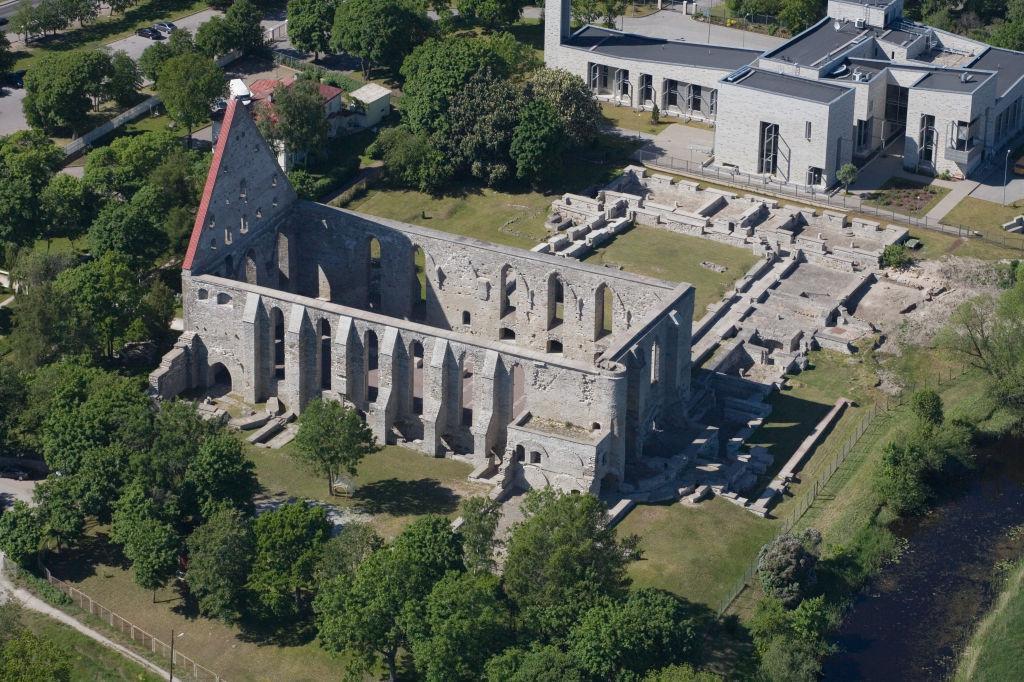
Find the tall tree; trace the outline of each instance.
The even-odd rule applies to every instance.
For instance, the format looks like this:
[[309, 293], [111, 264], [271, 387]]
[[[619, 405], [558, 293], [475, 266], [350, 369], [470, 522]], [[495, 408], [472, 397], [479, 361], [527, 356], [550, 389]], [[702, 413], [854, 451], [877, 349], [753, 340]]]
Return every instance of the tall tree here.
[[209, 120], [211, 107], [218, 98], [224, 96], [226, 89], [223, 71], [210, 59], [198, 54], [186, 53], [166, 60], [160, 68], [156, 86], [169, 114], [176, 122], [187, 127], [189, 140], [193, 130], [198, 124]]
[[327, 479], [329, 494], [333, 494], [333, 480], [342, 470], [354, 476], [358, 466], [364, 457], [380, 449], [372, 432], [354, 409], [347, 408], [337, 401], [317, 399], [310, 402], [302, 412], [295, 440], [297, 457], [316, 472]]
[[29, 124], [49, 132], [69, 130], [75, 134], [87, 124], [89, 110], [94, 103], [98, 103], [105, 82], [110, 73], [110, 57], [105, 53], [95, 50], [78, 50], [67, 52], [44, 53], [25, 74], [25, 98], [23, 102], [24, 113]]
[[519, 20], [522, 15], [523, 9], [529, 3], [525, 0], [458, 0], [459, 14], [474, 23], [490, 29], [509, 25]]
[[12, 51], [10, 42], [5, 33], [0, 33], [0, 80], [6, 80], [6, 76], [11, 70], [16, 60]]
[[124, 547], [124, 553], [131, 563], [133, 578], [136, 584], [144, 589], [152, 590], [154, 604], [156, 590], [163, 586], [174, 576], [178, 561], [178, 551], [180, 544], [180, 538], [171, 525], [152, 518], [147, 518], [142, 520], [130, 531], [131, 535]]
[[555, 110], [546, 100], [536, 99], [524, 105], [512, 137], [510, 148], [510, 155], [515, 164], [517, 178], [538, 184], [557, 176], [561, 170], [565, 136], [561, 123]]
[[0, 650], [0, 678], [8, 682], [70, 682], [72, 670], [71, 660], [66, 650], [59, 646], [54, 640], [38, 636], [21, 627], [14, 635]]
[[0, 513], [0, 548], [11, 561], [21, 565], [26, 565], [38, 552], [44, 531], [43, 524], [38, 512], [18, 499], [12, 507]]
[[105, 96], [115, 101], [122, 106], [126, 106], [134, 102], [142, 85], [142, 75], [139, 67], [134, 60], [123, 50], [118, 50], [111, 55], [110, 60], [111, 67], [109, 76], [104, 84]]
[[315, 63], [319, 58], [319, 54], [328, 50], [330, 46], [330, 37], [337, 0], [289, 0], [287, 7], [288, 35], [293, 45], [299, 49], [313, 53]]
[[202, 518], [209, 518], [221, 508], [236, 509], [244, 513], [251, 513], [253, 509], [253, 496], [259, 491], [259, 484], [256, 478], [254, 464], [246, 456], [239, 440], [230, 434], [222, 431], [206, 439], [199, 448], [196, 456], [188, 464], [185, 477], [186, 485], [195, 501], [195, 512]]
[[518, 608], [524, 627], [540, 636], [552, 637], [566, 632], [590, 608], [605, 598], [623, 597], [630, 581], [626, 572], [627, 565], [638, 557], [636, 536], [621, 538], [605, 524], [605, 506], [593, 495], [571, 495], [549, 490], [529, 492], [523, 506], [526, 520], [514, 527], [507, 544], [508, 550], [504, 574], [506, 591]]
[[472, 571], [489, 572], [494, 568], [494, 560], [493, 556], [496, 543], [495, 535], [500, 515], [500, 507], [486, 496], [476, 496], [464, 499], [460, 504], [459, 514], [463, 521], [457, 532], [462, 537], [466, 568]]
[[330, 524], [323, 508], [301, 503], [287, 504], [258, 516], [253, 525], [256, 547], [247, 587], [265, 617], [288, 620], [296, 618], [305, 611], [314, 587], [315, 568], [327, 538]]
[[49, 477], [37, 485], [32, 496], [38, 507], [44, 536], [55, 540], [58, 549], [80, 537], [84, 529], [85, 517], [81, 507], [77, 482], [73, 476]]
[[316, 570], [317, 582], [325, 582], [338, 576], [353, 577], [360, 564], [368, 557], [385, 545], [383, 540], [370, 523], [350, 522], [344, 525], [339, 533], [325, 544], [323, 551]]
[[562, 129], [570, 147], [581, 147], [591, 142], [597, 134], [601, 124], [602, 114], [585, 81], [577, 75], [562, 69], [552, 69], [542, 68], [531, 72], [526, 79], [529, 98], [539, 98], [549, 103], [562, 124]]
[[206, 523], [195, 530], [187, 540], [189, 562], [185, 578], [190, 592], [197, 600], [200, 613], [205, 616], [231, 622], [239, 618], [244, 608], [245, 588], [255, 547], [255, 543], [249, 519], [236, 509], [221, 509], [213, 514]]
[[432, 26], [423, 9], [409, 0], [347, 0], [338, 5], [334, 18], [330, 46], [337, 52], [343, 51], [360, 58], [364, 75], [368, 77], [373, 66], [382, 66], [397, 73], [405, 57], [430, 34]]
[[42, 214], [42, 225], [41, 236], [46, 239], [48, 251], [51, 239], [57, 237], [66, 237], [74, 239], [80, 236], [85, 230], [90, 221], [88, 198], [84, 184], [78, 177], [64, 173], [58, 173], [53, 176], [39, 195]]
[[510, 647], [499, 655], [491, 658], [486, 664], [484, 679], [488, 682], [585, 682], [592, 679], [583, 672], [571, 657], [556, 645], [541, 645], [535, 642], [530, 649]]
[[323, 97], [320, 93], [318, 84], [310, 80], [300, 79], [288, 86], [278, 85], [274, 90], [272, 103], [265, 103], [258, 111], [257, 123], [263, 136], [282, 145], [286, 153], [305, 165], [311, 153], [318, 156], [325, 147], [329, 131]]
[[159, 72], [165, 62], [172, 57], [190, 53], [195, 53], [197, 49], [192, 33], [184, 29], [178, 29], [170, 34], [169, 38], [165, 41], [156, 42], [146, 48], [142, 53], [138, 61], [139, 67], [145, 77], [155, 82], [159, 76]]
[[12, 135], [0, 137], [0, 243], [6, 242], [18, 245], [29, 245], [43, 234], [44, 217], [41, 205], [40, 196], [63, 161], [63, 154], [41, 130], [18, 131]]
[[263, 13], [258, 5], [251, 0], [235, 0], [225, 13], [225, 21], [235, 41], [235, 48], [240, 50], [246, 55], [256, 54], [265, 48], [266, 42], [261, 22]]

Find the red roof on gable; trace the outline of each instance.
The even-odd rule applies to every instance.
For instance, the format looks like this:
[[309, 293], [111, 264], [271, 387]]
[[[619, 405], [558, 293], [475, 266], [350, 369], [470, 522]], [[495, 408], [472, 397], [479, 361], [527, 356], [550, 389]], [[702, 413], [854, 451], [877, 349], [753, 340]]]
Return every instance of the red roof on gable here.
[[[288, 79], [259, 79], [255, 81], [248, 86], [253, 99], [264, 99], [270, 95], [280, 84], [286, 87], [291, 87], [296, 81], [296, 77]], [[342, 94], [344, 90], [337, 87], [322, 83], [318, 83], [318, 87], [321, 97], [327, 102]]]
[[182, 266], [183, 270], [191, 270], [194, 258], [199, 246], [202, 232], [205, 225], [210, 203], [226, 146], [230, 137], [230, 130], [237, 110], [241, 105], [237, 100], [231, 98], [228, 102], [208, 175], [204, 187], [189, 243]]

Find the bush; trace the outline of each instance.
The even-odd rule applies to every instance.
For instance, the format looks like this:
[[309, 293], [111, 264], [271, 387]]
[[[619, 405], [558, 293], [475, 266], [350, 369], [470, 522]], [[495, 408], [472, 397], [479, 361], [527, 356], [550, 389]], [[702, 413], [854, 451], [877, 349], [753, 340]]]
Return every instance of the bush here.
[[907, 267], [913, 261], [905, 245], [901, 244], [890, 244], [885, 247], [881, 259], [882, 266], [897, 269], [901, 269]]
[[780, 600], [782, 604], [790, 608], [795, 607], [800, 600], [816, 582], [815, 567], [818, 558], [817, 549], [821, 541], [820, 533], [814, 529], [808, 529], [799, 535], [786, 532], [764, 546], [759, 553], [757, 573], [765, 593]]

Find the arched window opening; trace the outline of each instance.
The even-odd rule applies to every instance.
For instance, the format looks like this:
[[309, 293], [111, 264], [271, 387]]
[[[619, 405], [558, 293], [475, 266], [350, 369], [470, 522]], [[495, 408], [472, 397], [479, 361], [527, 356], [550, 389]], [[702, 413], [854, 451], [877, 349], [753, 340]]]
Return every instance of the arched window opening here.
[[537, 451], [530, 451], [530, 464], [541, 464], [541, 453]]
[[322, 318], [319, 325], [320, 329], [321, 377], [321, 390], [329, 390], [332, 388], [332, 356], [331, 327], [328, 320]]
[[251, 248], [245, 255], [245, 281], [249, 284], [258, 285], [258, 272], [255, 253]]
[[564, 319], [564, 286], [562, 280], [558, 275], [553, 274], [549, 277], [548, 284], [548, 328], [551, 329], [562, 323]]
[[378, 394], [379, 379], [378, 358], [378, 341], [376, 333], [369, 329], [366, 334], [365, 350], [366, 356], [366, 374], [367, 400], [370, 404], [376, 402]]
[[318, 287], [318, 299], [325, 301], [331, 301], [331, 287], [330, 282], [324, 267], [320, 264], [317, 265]]
[[282, 310], [275, 307], [271, 312], [271, 325], [273, 330], [274, 348], [274, 358], [275, 376], [277, 380], [283, 380], [285, 377], [285, 328]]
[[462, 324], [467, 326], [471, 325], [471, 312], [463, 310], [462, 315]]
[[224, 276], [229, 279], [233, 279], [235, 274], [234, 267], [233, 256], [230, 254], [225, 257]]
[[520, 364], [517, 364], [512, 367], [511, 378], [512, 414], [513, 418], [524, 412], [526, 407], [525, 394], [525, 385], [524, 370]]
[[216, 300], [217, 304], [221, 305], [225, 305], [231, 303], [232, 297], [228, 294], [220, 291], [217, 295]]
[[197, 289], [197, 300], [207, 300], [209, 296], [209, 291], [203, 288]]
[[594, 339], [596, 340], [611, 334], [614, 328], [612, 306], [614, 295], [610, 287], [603, 284], [597, 290], [595, 296], [595, 332]]
[[423, 386], [424, 364], [424, 352], [423, 345], [418, 341], [414, 341], [411, 345], [410, 353], [412, 364], [412, 410], [415, 415], [423, 415]]
[[470, 356], [465, 356], [461, 365], [460, 397], [461, 413], [461, 422], [463, 426], [470, 427], [473, 423], [473, 389], [474, 367], [473, 358]]
[[520, 462], [525, 462], [526, 455], [524, 447], [520, 444], [515, 447], [515, 461]]
[[281, 232], [278, 232], [276, 254], [279, 287], [284, 290], [289, 290], [290, 278], [290, 238]]
[[414, 291], [412, 311], [414, 320], [423, 320], [426, 316], [427, 286], [427, 282], [425, 266], [425, 255], [422, 247], [416, 246], [413, 253], [414, 283], [413, 281]]
[[500, 308], [500, 317], [513, 314], [517, 311], [517, 273], [510, 266], [506, 265], [501, 268], [501, 286], [500, 295], [501, 299]]
[[499, 331], [499, 340], [513, 341], [516, 339], [516, 335], [514, 331], [507, 327], [502, 327]]
[[652, 385], [657, 384], [660, 378], [660, 368], [661, 352], [660, 345], [656, 340], [651, 348], [650, 369], [650, 382]]
[[563, 347], [562, 343], [558, 340], [554, 339], [550, 339], [547, 343], [547, 352], [550, 353], [559, 353], [559, 354], [563, 352]]
[[368, 247], [368, 266], [367, 270], [368, 276], [367, 288], [368, 294], [368, 307], [372, 310], [379, 310], [381, 307], [381, 266], [382, 250], [381, 245], [378, 239], [374, 237], [369, 240]]

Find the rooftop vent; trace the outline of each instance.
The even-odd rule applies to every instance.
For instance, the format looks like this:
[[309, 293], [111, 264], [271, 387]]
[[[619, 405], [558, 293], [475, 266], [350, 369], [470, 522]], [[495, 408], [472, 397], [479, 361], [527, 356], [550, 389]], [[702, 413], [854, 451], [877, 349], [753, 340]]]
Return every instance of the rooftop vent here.
[[962, 72], [960, 76], [960, 82], [964, 83], [968, 83], [971, 82], [972, 78], [971, 74], [966, 72]]
[[852, 77], [854, 81], [859, 82], [866, 82], [868, 79], [868, 74], [857, 69], [853, 72]]
[[833, 25], [835, 31], [838, 32], [842, 30], [843, 26], [843, 25], [842, 21], [838, 20], [836, 20]]
[[832, 75], [837, 77], [841, 77], [847, 74], [848, 70], [848, 67], [846, 63], [842, 63], [833, 71]]
[[858, 29], [863, 29], [865, 26], [865, 20], [862, 18], [858, 18], [855, 22], [855, 27]]

